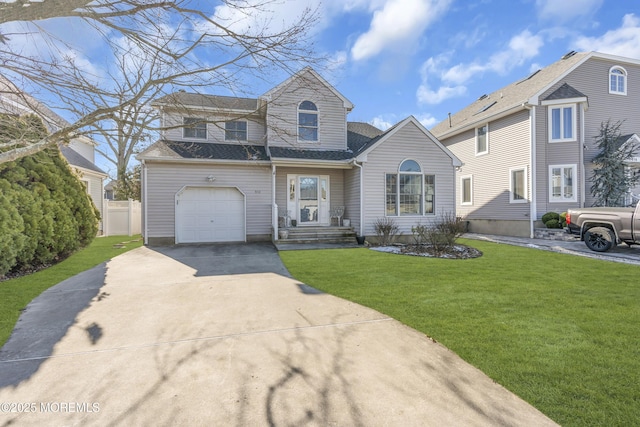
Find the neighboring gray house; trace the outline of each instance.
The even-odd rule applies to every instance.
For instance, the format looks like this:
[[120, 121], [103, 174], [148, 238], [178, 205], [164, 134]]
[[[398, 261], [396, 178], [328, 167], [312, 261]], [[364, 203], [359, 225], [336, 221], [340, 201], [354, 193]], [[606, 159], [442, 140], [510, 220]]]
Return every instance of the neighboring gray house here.
[[[60, 151], [85, 187], [102, 219], [103, 213], [103, 183], [108, 175], [95, 164], [95, 148], [97, 144], [88, 137], [81, 136], [71, 140], [67, 145], [60, 145]], [[0, 112], [8, 114], [22, 115], [29, 114], [35, 114], [41, 118], [50, 133], [57, 131], [64, 127], [69, 125], [69, 123], [42, 103], [31, 96], [23, 92], [7, 79], [0, 75]], [[103, 234], [102, 220], [98, 225], [99, 234]]]
[[[542, 215], [550, 211], [561, 213], [572, 207], [590, 206], [594, 201], [590, 193], [590, 179], [594, 166], [592, 160], [597, 153], [594, 138], [599, 134], [601, 122], [623, 120], [621, 130], [627, 141], [636, 141], [640, 132], [640, 61], [596, 52], [582, 53], [570, 52], [557, 62], [501, 89], [479, 97], [476, 101], [432, 128], [432, 133], [464, 163], [457, 173], [457, 188], [456, 213], [469, 221], [470, 231], [532, 237]], [[629, 168], [637, 174], [640, 163], [630, 161]]]
[[347, 123], [347, 115], [355, 106], [311, 68], [306, 68], [257, 99], [203, 95], [178, 92], [160, 99], [155, 105], [161, 112], [162, 126], [167, 129], [160, 140], [137, 156], [142, 163], [143, 234], [147, 244], [162, 244], [233, 241], [278, 240], [278, 228], [286, 228], [295, 223], [297, 230], [313, 228], [317, 234], [347, 220], [359, 236], [375, 236], [373, 222], [386, 216], [392, 217], [406, 235], [417, 222], [427, 223], [444, 212], [453, 212], [455, 208], [454, 177], [459, 161], [413, 117], [407, 118], [385, 132], [365, 123]]

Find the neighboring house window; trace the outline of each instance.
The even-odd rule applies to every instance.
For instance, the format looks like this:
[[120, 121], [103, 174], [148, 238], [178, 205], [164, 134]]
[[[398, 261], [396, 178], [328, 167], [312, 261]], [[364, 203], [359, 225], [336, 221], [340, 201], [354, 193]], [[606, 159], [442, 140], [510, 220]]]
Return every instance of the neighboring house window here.
[[207, 124], [202, 120], [204, 119], [196, 118], [185, 117], [183, 120], [184, 127], [183, 128], [183, 138], [188, 138], [207, 139]]
[[609, 74], [609, 93], [613, 94], [626, 95], [627, 92], [626, 87], [626, 80], [627, 74], [625, 69], [619, 66], [615, 66], [610, 69]]
[[243, 141], [247, 141], [247, 121], [226, 121], [225, 124], [225, 140]]
[[476, 155], [487, 154], [489, 150], [488, 139], [488, 124], [487, 124], [476, 129]]
[[407, 215], [414, 215], [433, 214], [435, 211], [435, 176], [423, 174], [422, 169], [416, 161], [409, 159], [402, 162], [397, 173], [393, 174], [386, 174], [386, 190], [385, 194], [386, 204], [386, 216]]
[[472, 176], [463, 176], [460, 181], [461, 185], [461, 205], [470, 205], [473, 203], [472, 190]]
[[299, 105], [298, 112], [298, 139], [302, 141], [318, 141], [318, 114], [316, 105], [310, 101], [304, 101]]
[[527, 170], [524, 166], [519, 168], [514, 168], [510, 169], [510, 203], [523, 203], [527, 202], [527, 186], [526, 182], [527, 174]]
[[80, 180], [82, 184], [83, 184], [85, 188], [85, 192], [88, 193], [90, 192], [89, 183], [89, 181], [87, 180]]
[[577, 200], [576, 187], [577, 182], [576, 171], [577, 173], [576, 165], [551, 165], [549, 168], [549, 198], [550, 202], [574, 202]]
[[575, 105], [561, 105], [557, 106], [548, 106], [549, 116], [549, 142], [576, 141], [576, 122]]

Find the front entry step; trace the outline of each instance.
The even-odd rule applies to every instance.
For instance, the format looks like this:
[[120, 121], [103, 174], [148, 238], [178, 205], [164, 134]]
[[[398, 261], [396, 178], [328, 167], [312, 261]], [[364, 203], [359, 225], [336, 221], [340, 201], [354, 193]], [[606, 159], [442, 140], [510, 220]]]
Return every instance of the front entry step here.
[[[352, 227], [322, 227], [318, 226], [308, 227], [300, 226], [302, 227], [293, 227], [282, 229], [281, 238], [274, 242], [276, 246], [279, 250], [294, 249], [301, 249], [315, 247], [319, 248], [330, 247], [357, 247], [356, 234]], [[286, 237], [282, 236], [286, 233]]]

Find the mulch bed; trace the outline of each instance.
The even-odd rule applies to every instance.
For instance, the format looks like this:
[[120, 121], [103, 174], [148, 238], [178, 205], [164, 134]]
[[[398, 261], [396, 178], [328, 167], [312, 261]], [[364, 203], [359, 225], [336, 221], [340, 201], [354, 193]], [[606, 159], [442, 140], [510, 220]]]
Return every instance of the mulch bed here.
[[482, 252], [474, 248], [460, 244], [453, 245], [449, 250], [442, 252], [435, 251], [434, 248], [429, 245], [421, 245], [409, 244], [407, 245], [381, 246], [377, 247], [371, 247], [372, 250], [376, 250], [381, 252], [385, 252], [405, 255], [452, 259], [470, 259], [482, 256]]

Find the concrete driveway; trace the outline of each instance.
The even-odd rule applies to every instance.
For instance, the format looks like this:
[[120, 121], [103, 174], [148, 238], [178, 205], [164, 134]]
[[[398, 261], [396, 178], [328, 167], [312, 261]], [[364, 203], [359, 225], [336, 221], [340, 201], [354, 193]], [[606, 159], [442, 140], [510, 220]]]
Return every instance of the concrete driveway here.
[[0, 353], [0, 425], [191, 425], [258, 426], [304, 425], [335, 426], [555, 425], [552, 421], [429, 338], [377, 312], [315, 290], [290, 277], [271, 244], [136, 249], [50, 289], [28, 306], [11, 338]]

